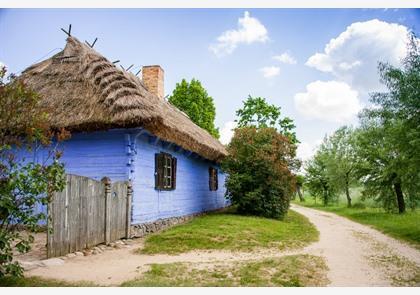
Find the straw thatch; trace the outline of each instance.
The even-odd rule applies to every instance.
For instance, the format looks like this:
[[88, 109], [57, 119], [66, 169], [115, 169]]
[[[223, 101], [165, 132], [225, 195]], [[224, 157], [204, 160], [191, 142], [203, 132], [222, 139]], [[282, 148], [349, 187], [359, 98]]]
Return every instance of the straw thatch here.
[[41, 104], [51, 110], [50, 118], [52, 126], [56, 128], [65, 128], [73, 132], [104, 130], [112, 128], [122, 128], [143, 127], [163, 140], [175, 143], [183, 148], [194, 152], [210, 160], [219, 161], [227, 154], [223, 145], [206, 131], [195, 124], [182, 112], [166, 101], [147, 91], [141, 80], [131, 73], [121, 70], [93, 49], [73, 37], [68, 37], [66, 46], [63, 51], [46, 60], [31, 66], [22, 73], [21, 78], [29, 86], [42, 96]]

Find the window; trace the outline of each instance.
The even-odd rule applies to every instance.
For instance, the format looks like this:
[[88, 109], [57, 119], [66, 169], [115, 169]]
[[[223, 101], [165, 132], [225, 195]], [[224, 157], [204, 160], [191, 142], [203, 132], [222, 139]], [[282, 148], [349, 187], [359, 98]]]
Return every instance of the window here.
[[176, 187], [176, 173], [177, 159], [169, 154], [165, 153], [159, 153], [155, 155], [155, 188], [161, 190], [174, 190]]
[[218, 189], [218, 170], [212, 167], [209, 167], [209, 187], [210, 191], [217, 191]]

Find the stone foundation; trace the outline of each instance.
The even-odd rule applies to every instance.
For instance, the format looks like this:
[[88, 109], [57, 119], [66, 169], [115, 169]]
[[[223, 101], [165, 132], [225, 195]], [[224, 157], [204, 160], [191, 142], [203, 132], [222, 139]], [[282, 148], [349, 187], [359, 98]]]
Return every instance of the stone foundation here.
[[131, 232], [130, 237], [132, 238], [139, 237], [143, 237], [147, 235], [161, 230], [166, 229], [175, 225], [184, 223], [188, 221], [197, 216], [205, 214], [207, 212], [202, 212], [200, 213], [194, 214], [176, 217], [167, 218], [163, 219], [159, 219], [155, 221], [147, 223], [131, 225]]

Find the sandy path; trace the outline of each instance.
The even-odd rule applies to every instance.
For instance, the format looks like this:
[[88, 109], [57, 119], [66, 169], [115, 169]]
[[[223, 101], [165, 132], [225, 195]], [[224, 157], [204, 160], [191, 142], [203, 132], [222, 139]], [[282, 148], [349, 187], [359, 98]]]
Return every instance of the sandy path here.
[[76, 257], [66, 260], [63, 264], [38, 268], [26, 272], [26, 275], [33, 276], [40, 276], [46, 278], [58, 279], [72, 282], [83, 281], [90, 281], [100, 285], [118, 285], [128, 280], [133, 279], [143, 272], [149, 269], [149, 264], [157, 263], [158, 264], [179, 262], [202, 263], [222, 262], [226, 263], [245, 260], [256, 260], [269, 257], [279, 257], [287, 255], [300, 254], [302, 250], [280, 252], [276, 249], [263, 249], [252, 252], [209, 251], [193, 251], [176, 255], [148, 255], [136, 254], [135, 251], [143, 246], [142, 240], [137, 240], [137, 242], [129, 248], [107, 251], [97, 255]]
[[[39, 268], [26, 272], [26, 274], [69, 281], [89, 281], [102, 285], [118, 285], [125, 281], [133, 279], [149, 268], [148, 264], [155, 263], [189, 262], [194, 263], [204, 263], [222, 261], [227, 263], [242, 260], [256, 260], [269, 257], [277, 257], [295, 254], [311, 254], [325, 257], [329, 268], [328, 276], [332, 286], [391, 286], [392, 278], [397, 274], [414, 273], [420, 275], [420, 252], [415, 249], [382, 234], [377, 231], [333, 214], [293, 205], [294, 210], [308, 217], [311, 222], [315, 224], [320, 232], [320, 241], [300, 250], [280, 252], [276, 249], [263, 249], [250, 253], [223, 251], [194, 251], [177, 255], [144, 255], [134, 254], [135, 250], [142, 247], [144, 241], [140, 238], [129, 248], [106, 251], [98, 255], [68, 259], [62, 265], [58, 265]], [[407, 285], [406, 280], [411, 280], [410, 275], [409, 278], [403, 277], [403, 285]], [[384, 252], [389, 259], [384, 260]], [[395, 263], [395, 257], [400, 259]]]
[[320, 241], [305, 248], [305, 252], [325, 257], [329, 268], [328, 278], [331, 282], [330, 286], [388, 286], [392, 284], [403, 285], [417, 285], [420, 274], [420, 251], [406, 244], [385, 235], [376, 230], [331, 213], [324, 212], [295, 205], [292, 205], [292, 209], [308, 218], [318, 229], [320, 233]]

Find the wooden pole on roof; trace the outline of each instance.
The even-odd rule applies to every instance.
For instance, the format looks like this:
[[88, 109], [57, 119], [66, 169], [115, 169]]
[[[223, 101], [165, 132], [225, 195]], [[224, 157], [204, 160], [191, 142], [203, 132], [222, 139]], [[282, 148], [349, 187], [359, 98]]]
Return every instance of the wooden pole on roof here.
[[71, 30], [72, 26], [70, 23], [69, 27], [68, 31], [67, 31], [62, 28], [60, 29], [69, 37], [71, 37]]

